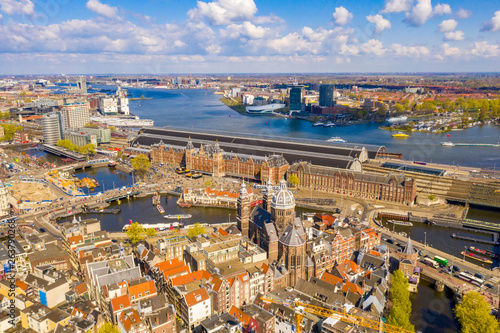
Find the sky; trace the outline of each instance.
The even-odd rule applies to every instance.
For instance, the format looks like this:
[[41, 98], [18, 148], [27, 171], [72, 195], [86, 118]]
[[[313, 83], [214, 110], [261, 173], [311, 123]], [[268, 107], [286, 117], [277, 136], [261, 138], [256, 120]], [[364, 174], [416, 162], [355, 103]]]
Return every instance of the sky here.
[[377, 0], [339, 1], [313, 0], [217, 0], [211, 1], [163, 0], [0, 0], [0, 75], [29, 74], [148, 74], [193, 73], [330, 73], [365, 72], [500, 72], [500, 1]]

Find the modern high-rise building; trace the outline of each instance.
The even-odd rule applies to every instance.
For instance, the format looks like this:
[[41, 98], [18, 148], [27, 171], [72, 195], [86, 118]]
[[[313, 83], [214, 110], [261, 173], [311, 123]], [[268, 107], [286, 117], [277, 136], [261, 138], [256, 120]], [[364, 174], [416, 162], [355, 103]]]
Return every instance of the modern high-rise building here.
[[291, 88], [290, 89], [290, 110], [293, 111], [300, 111], [301, 109], [301, 98], [302, 88], [300, 87], [293, 87]]
[[42, 118], [42, 130], [44, 139], [44, 143], [55, 145], [57, 141], [63, 139], [63, 135], [66, 125], [66, 123], [63, 115], [60, 111], [46, 114]]
[[101, 97], [99, 101], [99, 109], [102, 114], [106, 115], [110, 115], [117, 114], [118, 112], [118, 100], [116, 97], [112, 96], [108, 96], [104, 97]]
[[108, 128], [100, 128], [84, 127], [79, 129], [80, 132], [89, 135], [95, 136], [97, 143], [110, 143], [111, 137], [111, 130]]
[[90, 107], [88, 102], [76, 102], [72, 103], [68, 103], [62, 106], [62, 110], [65, 118], [67, 128], [77, 128], [85, 126], [86, 124], [90, 122]]
[[335, 86], [327, 84], [329, 85], [320, 85], [319, 94], [319, 106], [324, 107], [329, 107], [334, 105], [333, 96], [334, 98], [334, 87]]
[[78, 78], [77, 85], [77, 89], [82, 93], [87, 93], [86, 77], [85, 76], [81, 76]]

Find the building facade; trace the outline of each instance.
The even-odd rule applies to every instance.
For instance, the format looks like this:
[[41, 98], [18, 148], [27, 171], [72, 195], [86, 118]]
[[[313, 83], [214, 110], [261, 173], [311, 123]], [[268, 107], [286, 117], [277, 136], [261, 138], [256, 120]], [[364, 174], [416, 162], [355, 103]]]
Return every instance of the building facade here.
[[301, 109], [301, 100], [302, 88], [300, 87], [293, 87], [291, 88], [290, 89], [290, 110], [293, 111], [300, 111]]
[[417, 187], [414, 179], [397, 174], [387, 176], [383, 175], [367, 173], [313, 165], [306, 162], [300, 162], [291, 166], [287, 173], [288, 177], [295, 174], [299, 180], [299, 186], [312, 188], [316, 190], [335, 193], [348, 196], [379, 200], [392, 202], [409, 205], [413, 204], [415, 200]]
[[54, 112], [46, 114], [42, 117], [42, 128], [44, 143], [54, 145], [56, 145], [57, 141], [62, 139], [66, 126], [66, 122], [64, 118], [63, 113], [59, 112]]
[[85, 126], [90, 120], [90, 106], [88, 102], [75, 102], [73, 103], [67, 103], [62, 106], [62, 110], [64, 114], [67, 128], [77, 128]]
[[334, 105], [333, 97], [334, 91], [334, 86], [332, 85], [327, 84], [325, 85], [320, 85], [319, 94], [319, 106], [324, 107], [329, 107]]

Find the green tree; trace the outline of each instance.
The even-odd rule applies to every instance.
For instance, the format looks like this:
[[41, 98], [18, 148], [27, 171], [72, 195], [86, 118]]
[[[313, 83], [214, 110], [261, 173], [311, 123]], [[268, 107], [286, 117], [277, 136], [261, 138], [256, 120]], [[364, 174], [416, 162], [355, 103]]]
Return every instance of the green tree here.
[[206, 233], [206, 229], [205, 228], [202, 224], [198, 223], [195, 223], [195, 224], [189, 227], [188, 230], [188, 237], [192, 238], [197, 236], [201, 234], [205, 234]]
[[157, 230], [152, 228], [147, 228], [145, 232], [146, 232], [146, 236], [149, 238], [154, 237], [157, 235]]
[[294, 174], [290, 176], [288, 180], [294, 187], [299, 185], [300, 182], [298, 176]]
[[128, 238], [132, 244], [136, 244], [141, 241], [145, 239], [147, 235], [145, 229], [137, 222], [133, 222], [130, 226], [126, 233]]
[[377, 110], [377, 114], [381, 116], [385, 116], [387, 112], [387, 108], [385, 104], [382, 104]]
[[462, 333], [474, 333], [478, 332], [485, 333], [496, 333], [500, 332], [500, 325], [494, 316], [490, 315], [490, 310], [489, 305], [483, 296], [477, 292], [471, 291], [464, 296], [462, 303], [455, 306], [454, 312], [460, 324]]
[[414, 326], [410, 322], [409, 318], [411, 313], [411, 305], [410, 298], [409, 285], [408, 281], [400, 270], [396, 270], [393, 274], [392, 278], [391, 299], [393, 306], [390, 311], [388, 318], [387, 323], [410, 331], [414, 331]]
[[109, 322], [106, 322], [99, 328], [98, 333], [119, 333], [118, 327]]
[[116, 131], [116, 128], [114, 126], [110, 126], [108, 127], [112, 132]]
[[487, 110], [485, 108], [481, 108], [479, 115], [479, 120], [482, 121], [486, 120], [487, 114]]
[[398, 113], [402, 113], [404, 112], [404, 108], [401, 104], [397, 103], [396, 103], [394, 107], [394, 110]]
[[209, 187], [212, 186], [212, 183], [210, 179], [207, 179], [204, 184], [205, 187]]
[[12, 140], [14, 136], [15, 133], [19, 131], [23, 131], [23, 127], [21, 126], [17, 126], [13, 124], [1, 124], [4, 130], [4, 136], [2, 139], [2, 140], [7, 141]]
[[142, 154], [137, 156], [130, 161], [132, 166], [140, 175], [144, 175], [151, 167], [151, 163], [148, 157]]

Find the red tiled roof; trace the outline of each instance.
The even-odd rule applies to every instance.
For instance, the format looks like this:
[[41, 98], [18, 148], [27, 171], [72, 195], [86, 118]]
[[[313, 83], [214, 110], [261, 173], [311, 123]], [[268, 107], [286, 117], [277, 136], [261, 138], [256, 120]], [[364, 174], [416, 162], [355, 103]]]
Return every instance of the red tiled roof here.
[[86, 284], [82, 282], [74, 287], [74, 291], [79, 295], [82, 295], [87, 292]]
[[170, 270], [166, 270], [163, 272], [165, 279], [169, 279], [179, 277], [177, 276], [185, 275], [190, 273], [189, 266], [185, 265]]
[[219, 227], [218, 232], [219, 234], [223, 236], [227, 236], [230, 234], [228, 233], [224, 230], [225, 229], [220, 228]]
[[342, 291], [347, 293], [348, 291], [362, 295], [364, 294], [364, 290], [362, 288], [355, 284], [349, 281], [346, 281], [342, 288]]
[[326, 272], [323, 272], [323, 273], [319, 279], [330, 284], [335, 285], [339, 283], [343, 283], [343, 279]]
[[172, 286], [174, 286], [183, 285], [194, 281], [198, 281], [202, 279], [210, 280], [209, 279], [214, 276], [204, 270], [198, 270], [200, 271], [192, 272], [192, 273], [177, 277], [172, 279]]
[[[153, 280], [149, 280], [132, 286], [129, 286], [128, 290], [128, 294], [132, 297], [133, 295], [135, 300], [136, 300], [142, 297], [147, 296], [151, 296], [155, 295], [157, 291], [156, 288], [155, 284]], [[146, 292], [149, 292], [148, 295], [146, 295]]]
[[21, 289], [26, 292], [27, 288], [28, 288], [28, 284], [18, 279], [15, 284], [17, 284], [15, 285]]
[[112, 309], [113, 313], [120, 310], [129, 308], [132, 306], [131, 305], [128, 293], [127, 295], [120, 296], [112, 299], [111, 301]]
[[350, 260], [346, 259], [343, 263], [340, 264], [335, 267], [339, 273], [340, 273], [343, 278], [347, 278], [347, 275], [349, 272], [358, 273], [362, 271], [360, 267], [354, 262]]
[[187, 305], [189, 306], [187, 307], [191, 307], [195, 305], [208, 299], [209, 299], [209, 296], [205, 288], [201, 288], [185, 295], [184, 297]]
[[68, 238], [68, 244], [69, 242], [70, 246], [72, 245], [81, 244], [85, 241], [84, 240], [82, 235], [77, 235], [79, 236], [73, 236]]
[[237, 320], [241, 322], [244, 327], [248, 326], [252, 317], [233, 305], [229, 311], [229, 314], [236, 318]]
[[180, 267], [184, 265], [184, 262], [179, 260], [176, 258], [174, 258], [174, 259], [158, 263], [153, 267], [158, 267], [159, 270], [163, 272], [163, 271], [170, 270], [175, 268]]

